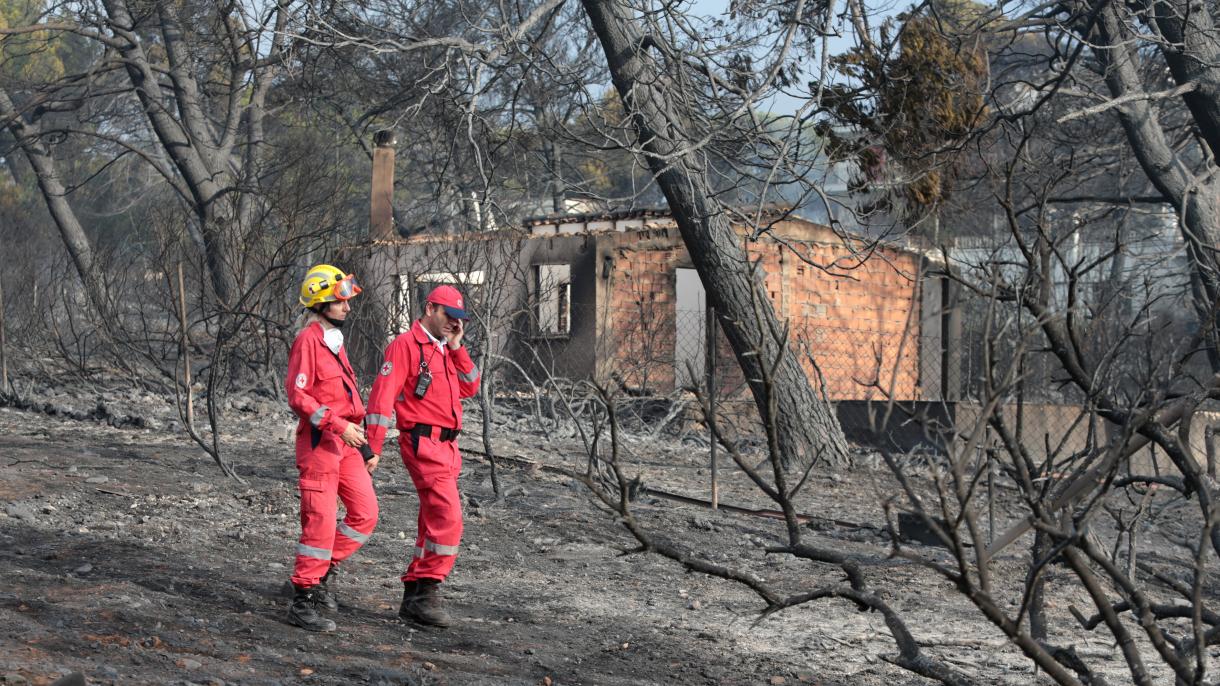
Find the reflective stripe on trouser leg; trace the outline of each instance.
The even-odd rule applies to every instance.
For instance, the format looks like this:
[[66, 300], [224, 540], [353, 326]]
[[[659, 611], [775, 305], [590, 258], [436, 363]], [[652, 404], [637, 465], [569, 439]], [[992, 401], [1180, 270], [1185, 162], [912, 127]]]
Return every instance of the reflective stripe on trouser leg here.
[[415, 547], [415, 558], [422, 558], [430, 554], [456, 556], [459, 551], [459, 546], [455, 545], [452, 546], [440, 544], [425, 539], [422, 546]]
[[337, 562], [347, 559], [362, 545], [369, 539], [376, 525], [378, 517], [378, 504], [371, 477], [360, 454], [356, 449], [345, 446], [340, 464], [340, 470], [337, 493], [343, 502], [346, 512], [344, 519], [338, 523], [334, 540], [333, 560]]
[[421, 505], [420, 534], [415, 543], [412, 559], [402, 579], [408, 581], [424, 578], [445, 579], [453, 569], [459, 549], [462, 530], [462, 523], [455, 477], [442, 477], [434, 482], [433, 487], [419, 491]]
[[301, 519], [301, 535], [297, 546], [292, 583], [299, 587], [310, 587], [316, 585], [328, 570], [334, 557], [336, 504], [339, 475], [333, 472], [328, 473], [316, 471], [311, 466], [333, 465], [334, 458], [323, 453], [316, 453], [300, 459], [301, 475], [299, 480]]
[[358, 531], [353, 528], [345, 521], [339, 521], [337, 529], [337, 536], [340, 535], [344, 536], [359, 544], [364, 545], [371, 536], [371, 534], [365, 534]]
[[319, 548], [306, 545], [302, 543], [298, 543], [296, 551], [297, 555], [300, 556], [329, 562], [332, 558], [332, 550]]
[[[446, 451], [440, 457], [449, 460], [450, 467], [446, 472], [421, 476], [412, 461], [408, 461], [413, 480], [419, 496], [420, 508], [418, 520], [418, 532], [408, 569], [402, 578], [405, 582], [422, 578], [445, 579], [453, 569], [461, 539], [463, 527], [457, 480], [460, 469], [460, 460], [455, 442], [432, 442], [428, 448]], [[407, 442], [405, 450], [411, 446]]]

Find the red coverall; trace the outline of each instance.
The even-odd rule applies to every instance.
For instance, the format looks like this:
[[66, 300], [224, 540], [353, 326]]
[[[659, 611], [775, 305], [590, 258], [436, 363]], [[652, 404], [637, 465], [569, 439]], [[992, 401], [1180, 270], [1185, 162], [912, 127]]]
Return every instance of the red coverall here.
[[[419, 496], [418, 529], [414, 556], [402, 578], [404, 582], [425, 578], [444, 580], [453, 568], [463, 528], [457, 484], [462, 465], [455, 432], [462, 427], [462, 399], [475, 395], [479, 385], [479, 372], [464, 346], [454, 350], [438, 345], [417, 320], [409, 331], [398, 336], [386, 349], [384, 363], [370, 393], [367, 423], [370, 448], [380, 455], [388, 428], [393, 424], [398, 428], [401, 455]], [[421, 355], [432, 375], [432, 382], [421, 400], [414, 393], [421, 370]]]
[[[357, 383], [344, 347], [337, 356], [325, 345], [321, 323], [313, 322], [299, 333], [291, 349], [286, 384], [289, 405], [300, 418], [296, 434], [296, 458], [300, 476], [299, 483], [302, 533], [298, 543], [292, 583], [301, 589], [316, 586], [330, 567], [349, 557], [368, 540], [377, 522], [378, 505], [370, 475], [358, 450], [344, 444], [340, 437], [349, 424], [362, 422], [365, 413], [359, 394]], [[346, 510], [346, 517], [336, 526], [337, 498], [341, 498]]]

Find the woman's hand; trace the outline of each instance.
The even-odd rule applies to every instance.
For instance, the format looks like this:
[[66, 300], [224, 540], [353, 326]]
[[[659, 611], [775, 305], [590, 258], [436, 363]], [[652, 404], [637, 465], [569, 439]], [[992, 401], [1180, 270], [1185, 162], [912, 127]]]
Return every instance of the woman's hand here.
[[349, 447], [359, 447], [367, 443], [367, 439], [362, 428], [357, 424], [353, 422], [349, 422], [341, 436], [341, 440]]

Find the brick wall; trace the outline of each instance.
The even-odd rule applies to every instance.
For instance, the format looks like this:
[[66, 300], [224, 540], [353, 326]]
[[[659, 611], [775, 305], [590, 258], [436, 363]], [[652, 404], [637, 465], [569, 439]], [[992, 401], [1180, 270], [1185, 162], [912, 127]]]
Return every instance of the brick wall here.
[[[887, 248], [869, 251], [865, 245], [845, 246], [840, 239], [789, 241], [786, 248], [771, 241], [755, 243], [750, 253], [761, 260], [767, 274], [766, 283], [779, 316], [790, 320], [793, 339], [812, 355], [822, 373], [827, 393], [832, 400], [885, 399], [890, 393], [902, 400], [922, 399], [919, 374], [920, 331], [919, 294], [915, 287], [921, 259], [917, 254]], [[812, 364], [806, 363], [807, 372], [813, 373]]]
[[[852, 256], [851, 249], [823, 228], [801, 222], [782, 222], [773, 229], [785, 238], [785, 246], [769, 238], [744, 243], [751, 259], [758, 260], [765, 274], [765, 286], [779, 317], [790, 322], [792, 340], [799, 350], [811, 352], [822, 373], [827, 393], [832, 400], [883, 399], [890, 391], [901, 400], [921, 399], [919, 372], [919, 299], [914, 280], [919, 268], [919, 255], [887, 248]], [[675, 343], [675, 269], [692, 266], [675, 227], [614, 234], [608, 253], [614, 266], [610, 280], [602, 282], [605, 325], [599, 343], [603, 379], [612, 374], [629, 387], [660, 394], [672, 391], [675, 377], [673, 354]], [[742, 376], [723, 333], [716, 354], [720, 393], [730, 395], [744, 391]], [[802, 353], [807, 372], [815, 379], [814, 367]]]
[[[919, 298], [911, 281], [919, 267], [919, 255], [887, 248], [855, 257], [829, 229], [801, 221], [786, 221], [773, 227], [787, 247], [767, 237], [751, 242], [741, 238], [751, 258], [759, 260], [765, 275], [765, 285], [779, 316], [788, 320], [796, 349], [813, 353], [831, 400], [865, 400], [885, 398], [874, 382], [901, 400], [925, 399], [920, 384]], [[515, 269], [527, 275], [531, 264], [567, 262], [572, 265], [572, 336], [545, 343], [543, 353], [554, 372], [579, 378], [591, 375], [641, 393], [664, 394], [673, 391], [676, 379], [674, 355], [676, 345], [702, 347], [703, 341], [677, 341], [676, 269], [693, 267], [676, 226], [662, 221], [636, 231], [593, 233], [527, 239], [517, 254]], [[381, 273], [392, 282], [401, 273], [417, 272], [434, 262], [444, 266], [464, 264], [456, 255], [470, 239], [414, 239], [364, 247], [384, 265], [360, 271], [372, 281]], [[715, 353], [719, 396], [725, 398], [746, 394], [744, 379], [722, 331]], [[526, 307], [523, 280], [503, 297], [506, 313]], [[381, 290], [388, 299], [394, 288], [368, 284], [362, 303], [369, 306]], [[521, 351], [508, 351], [528, 367], [536, 357]], [[813, 363], [805, 362], [806, 370], [816, 383]], [[477, 236], [482, 240], [505, 240], [499, 236]], [[381, 337], [369, 336], [381, 347]], [[386, 315], [372, 316], [382, 322]]]
[[691, 264], [676, 228], [618, 233], [608, 236], [608, 254], [613, 260], [614, 269], [604, 283], [605, 295], [603, 303], [605, 324], [599, 342], [599, 358], [604, 361], [600, 371], [604, 379], [616, 379], [630, 390], [651, 393], [667, 393], [673, 390], [676, 376], [673, 360], [676, 337], [675, 306], [675, 269]]

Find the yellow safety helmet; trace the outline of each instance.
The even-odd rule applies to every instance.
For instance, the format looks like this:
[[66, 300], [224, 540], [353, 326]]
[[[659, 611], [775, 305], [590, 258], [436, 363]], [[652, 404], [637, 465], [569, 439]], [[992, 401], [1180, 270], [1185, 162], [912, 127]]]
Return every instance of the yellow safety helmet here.
[[307, 308], [312, 308], [323, 303], [349, 300], [362, 291], [353, 274], [345, 274], [341, 269], [325, 264], [319, 264], [310, 268], [300, 287], [300, 303]]

